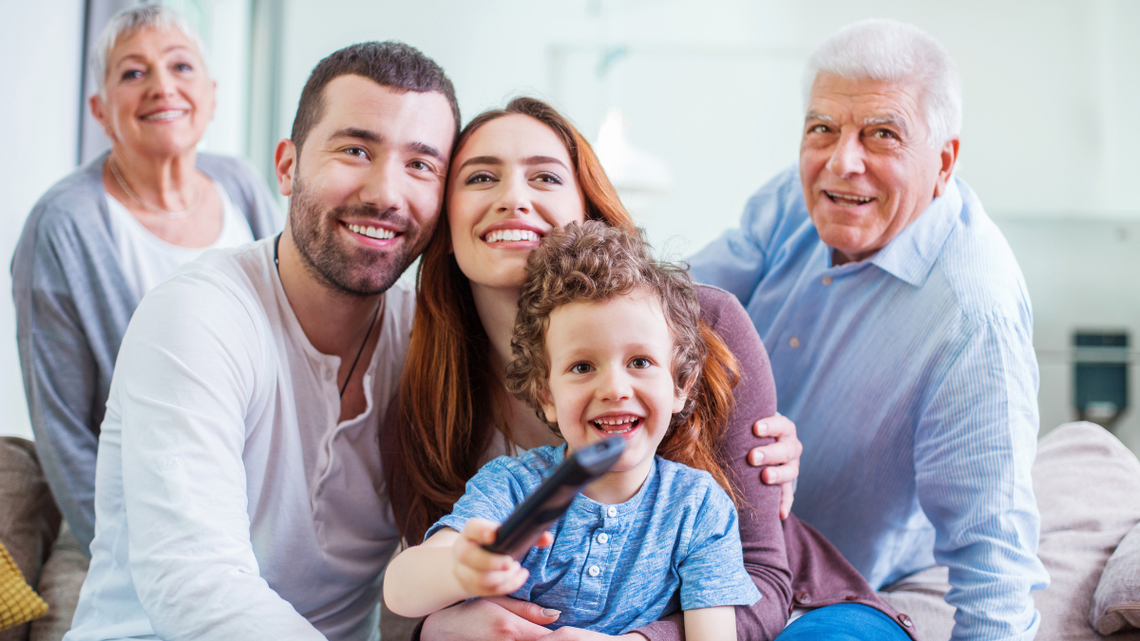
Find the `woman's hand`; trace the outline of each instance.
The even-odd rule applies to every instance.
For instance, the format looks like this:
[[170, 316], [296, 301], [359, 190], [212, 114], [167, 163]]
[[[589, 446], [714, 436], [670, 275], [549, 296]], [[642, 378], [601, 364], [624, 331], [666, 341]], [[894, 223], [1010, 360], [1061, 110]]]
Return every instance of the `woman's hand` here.
[[550, 635], [550, 630], [542, 626], [554, 623], [562, 613], [556, 610], [544, 609], [536, 604], [507, 597], [494, 597], [473, 600], [436, 612], [425, 620], [420, 637], [422, 641], [536, 641]]
[[754, 448], [749, 453], [749, 463], [754, 466], [769, 466], [761, 472], [761, 481], [770, 485], [778, 484], [783, 486], [780, 508], [780, 518], [785, 519], [789, 516], [794, 499], [794, 482], [799, 473], [799, 462], [803, 447], [797, 437], [795, 424], [784, 416], [778, 414], [757, 421], [752, 429], [757, 437], [774, 437], [776, 442]]

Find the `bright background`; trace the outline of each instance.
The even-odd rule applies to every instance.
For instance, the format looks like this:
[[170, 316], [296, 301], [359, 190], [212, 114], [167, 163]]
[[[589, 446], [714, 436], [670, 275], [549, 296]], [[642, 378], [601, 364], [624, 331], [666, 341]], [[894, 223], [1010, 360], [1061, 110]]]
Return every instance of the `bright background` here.
[[[918, 25], [941, 41], [959, 65], [964, 84], [963, 144], [957, 173], [971, 185], [1009, 240], [1026, 276], [1035, 310], [1035, 342], [1041, 369], [1042, 432], [1073, 418], [1073, 332], [1125, 331], [1133, 342], [1140, 336], [1140, 290], [1132, 279], [1140, 273], [1140, 206], [1135, 205], [1140, 150], [1140, 4], [1132, 0], [962, 0], [952, 3], [876, 0], [427, 0], [408, 2], [368, 0], [170, 0], [199, 26], [210, 50], [211, 70], [219, 85], [219, 111], [202, 148], [249, 157], [269, 177], [274, 142], [288, 133], [299, 94], [309, 71], [322, 57], [347, 44], [365, 40], [403, 39], [437, 60], [454, 80], [465, 120], [518, 94], [535, 95], [557, 104], [593, 140], [608, 109], [618, 107], [628, 123], [628, 141], [666, 167], [652, 192], [627, 190], [627, 201], [655, 244], [671, 257], [685, 257], [736, 223], [747, 196], [796, 160], [802, 114], [801, 73], [808, 53], [822, 38], [846, 23], [869, 17], [891, 17]], [[97, 130], [81, 148], [83, 42], [86, 28], [128, 1], [42, 0], [0, 3], [0, 191], [0, 257], [9, 262], [26, 214], [44, 191], [97, 149]], [[15, 314], [8, 296], [0, 296], [0, 434], [30, 435], [15, 342]], [[1140, 452], [1140, 418], [1130, 409], [1115, 429], [1125, 443]], [[1140, 385], [1129, 351], [1130, 397], [1134, 404]], [[0, 269], [0, 287], [10, 292], [10, 274]]]

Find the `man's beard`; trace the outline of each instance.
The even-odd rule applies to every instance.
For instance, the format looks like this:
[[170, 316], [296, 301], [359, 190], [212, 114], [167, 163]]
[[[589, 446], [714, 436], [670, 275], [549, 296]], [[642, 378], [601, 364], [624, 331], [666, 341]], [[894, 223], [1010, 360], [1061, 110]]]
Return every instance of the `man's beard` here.
[[[423, 230], [412, 220], [367, 204], [343, 205], [328, 211], [321, 211], [317, 203], [309, 198], [299, 177], [294, 182], [294, 190], [289, 202], [289, 220], [292, 236], [308, 272], [330, 288], [347, 295], [361, 297], [373, 296], [385, 292], [393, 285], [422, 249], [419, 239], [428, 237], [431, 230]], [[339, 237], [340, 220], [347, 218], [360, 221], [387, 221], [402, 234], [401, 242], [386, 250], [346, 247]]]

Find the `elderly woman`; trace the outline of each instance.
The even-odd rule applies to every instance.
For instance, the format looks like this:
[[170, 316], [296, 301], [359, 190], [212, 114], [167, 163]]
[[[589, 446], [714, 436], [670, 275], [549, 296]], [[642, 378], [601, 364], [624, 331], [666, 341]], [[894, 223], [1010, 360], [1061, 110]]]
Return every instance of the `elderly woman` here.
[[98, 88], [89, 105], [111, 141], [111, 151], [61, 180], [40, 199], [28, 217], [12, 263], [20, 358], [36, 447], [52, 493], [85, 554], [93, 536], [96, 450], [117, 351], [128, 323], [143, 294], [178, 268], [208, 249], [234, 246], [276, 233], [280, 221], [265, 183], [247, 164], [232, 158], [197, 153], [196, 147], [215, 111], [215, 82], [210, 78], [199, 37], [182, 16], [163, 6], [146, 5], [129, 8], [113, 17], [100, 37], [93, 55]]

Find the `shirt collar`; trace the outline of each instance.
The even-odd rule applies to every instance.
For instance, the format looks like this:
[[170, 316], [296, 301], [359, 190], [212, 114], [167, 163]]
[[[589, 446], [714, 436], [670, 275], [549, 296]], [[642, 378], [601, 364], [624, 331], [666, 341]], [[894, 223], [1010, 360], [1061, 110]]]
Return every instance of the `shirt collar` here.
[[866, 261], [915, 287], [922, 286], [938, 258], [942, 247], [955, 225], [962, 207], [962, 199], [956, 178], [952, 177], [947, 183], [944, 193], [933, 200], [926, 210], [906, 227], [882, 249]]

